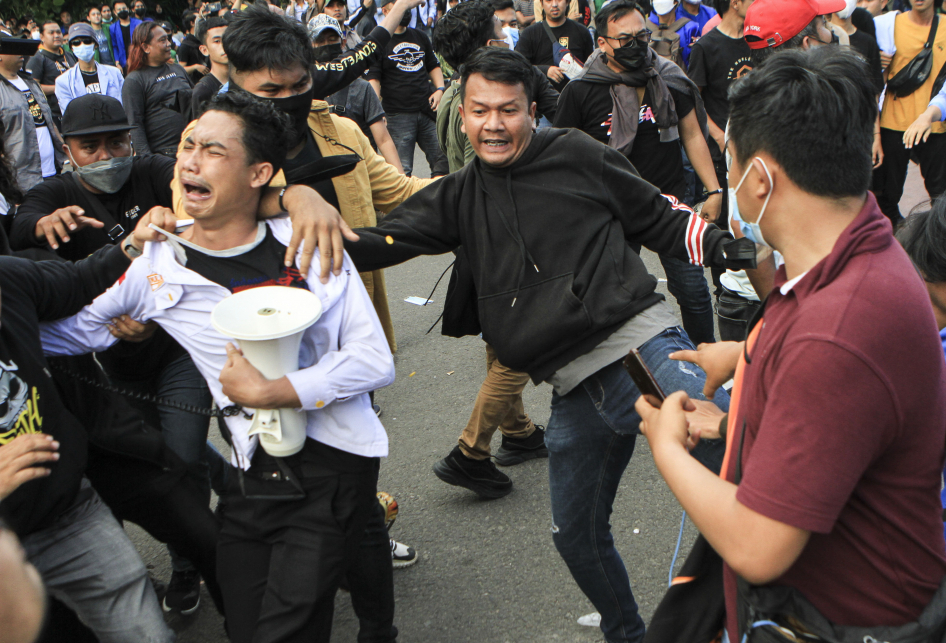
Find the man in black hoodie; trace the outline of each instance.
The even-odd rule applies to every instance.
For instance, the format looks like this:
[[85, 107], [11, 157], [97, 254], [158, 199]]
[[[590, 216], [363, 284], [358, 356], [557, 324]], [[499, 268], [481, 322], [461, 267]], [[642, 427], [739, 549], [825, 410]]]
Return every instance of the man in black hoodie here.
[[84, 476], [87, 442], [85, 429], [63, 403], [44, 358], [38, 330], [41, 321], [52, 321], [77, 312], [114, 283], [130, 265], [125, 253], [140, 251], [146, 239], [157, 239], [158, 234], [147, 229], [152, 217], [144, 216], [124, 247], [110, 246], [75, 264], [51, 261], [34, 262], [14, 257], [0, 257], [0, 293], [2, 297], [0, 324], [0, 390], [3, 395], [0, 420], [0, 449], [8, 449], [17, 436], [42, 433], [52, 437], [59, 457], [43, 464], [43, 474], [21, 485], [1, 500], [0, 514], [21, 540], [28, 559], [39, 571], [50, 594], [67, 602], [101, 638], [113, 641], [174, 641], [173, 632], [166, 626], [146, 569], [127, 536]]
[[[630, 348], [638, 348], [665, 392], [683, 390], [700, 398], [705, 376], [701, 370], [669, 361], [668, 354], [690, 343], [633, 246], [642, 246], [692, 263], [722, 265], [738, 246], [727, 235], [639, 177], [625, 156], [579, 132], [552, 128], [533, 133], [532, 68], [521, 54], [489, 46], [476, 52], [461, 69], [461, 116], [477, 157], [462, 169], [421, 190], [388, 215], [378, 227], [360, 230], [360, 241], [345, 245], [360, 271], [386, 267], [423, 254], [441, 254], [462, 246], [470, 261], [477, 298], [478, 324], [502, 364], [553, 385], [552, 413], [546, 433], [555, 543], [576, 581], [602, 615], [601, 627], [608, 641], [639, 642], [644, 630], [623, 564], [613, 544], [608, 519], [620, 479], [632, 455], [640, 419], [631, 406], [640, 393], [620, 363]], [[693, 455], [713, 469], [720, 470], [722, 445], [703, 441]], [[726, 396], [716, 402], [728, 406]]]

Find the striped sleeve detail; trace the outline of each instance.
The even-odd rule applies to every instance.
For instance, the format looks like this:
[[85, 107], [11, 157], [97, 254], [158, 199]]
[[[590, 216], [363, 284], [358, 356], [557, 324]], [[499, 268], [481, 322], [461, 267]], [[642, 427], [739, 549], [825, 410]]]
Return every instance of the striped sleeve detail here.
[[671, 195], [662, 194], [670, 203], [671, 209], [688, 213], [689, 219], [686, 230], [686, 248], [690, 263], [696, 265], [703, 266], [704, 257], [703, 248], [703, 238], [707, 228], [705, 221], [695, 214], [695, 212], [688, 206], [680, 202]]

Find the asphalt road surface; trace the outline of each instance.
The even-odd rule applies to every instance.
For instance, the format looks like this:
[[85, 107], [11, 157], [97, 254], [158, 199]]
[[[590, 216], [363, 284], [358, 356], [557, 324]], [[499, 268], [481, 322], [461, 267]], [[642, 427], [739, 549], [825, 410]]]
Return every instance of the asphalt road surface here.
[[[547, 460], [535, 460], [504, 470], [514, 480], [513, 492], [505, 498], [485, 502], [467, 490], [443, 484], [431, 471], [432, 465], [451, 450], [467, 420], [475, 397], [485, 374], [485, 352], [480, 338], [453, 339], [439, 335], [439, 325], [427, 334], [442, 310], [447, 280], [443, 281], [426, 308], [403, 301], [410, 296], [425, 298], [453, 258], [449, 256], [419, 258], [386, 271], [388, 294], [398, 342], [396, 383], [376, 394], [390, 439], [390, 456], [382, 462], [379, 488], [395, 496], [401, 508], [391, 536], [418, 549], [419, 561], [412, 567], [395, 571], [396, 619], [400, 643], [534, 643], [551, 641], [591, 643], [604, 640], [598, 628], [579, 626], [576, 619], [594, 609], [574, 582], [551, 542]], [[612, 517], [614, 539], [625, 562], [643, 617], [647, 621], [664, 593], [683, 512], [658, 474], [644, 438], [639, 438], [636, 452], [622, 480]], [[204, 589], [201, 609], [192, 617], [168, 616], [180, 643], [214, 643], [227, 641], [221, 621]], [[155, 578], [166, 582], [171, 575], [166, 550], [132, 524], [128, 529]], [[359, 628], [347, 594], [338, 593], [332, 643], [355, 642]], [[525, 408], [537, 424], [547, 423], [551, 387], [529, 385], [524, 392]], [[911, 205], [926, 197], [913, 165], [905, 201]], [[678, 568], [696, 535], [695, 528], [687, 521]], [[664, 278], [657, 256], [645, 251], [644, 260], [653, 275]], [[426, 162], [419, 151], [414, 165], [419, 176], [429, 176]], [[226, 454], [226, 447], [214, 429], [214, 441]], [[660, 289], [676, 309], [676, 304], [661, 281]], [[495, 449], [501, 440], [498, 431], [493, 443]]]

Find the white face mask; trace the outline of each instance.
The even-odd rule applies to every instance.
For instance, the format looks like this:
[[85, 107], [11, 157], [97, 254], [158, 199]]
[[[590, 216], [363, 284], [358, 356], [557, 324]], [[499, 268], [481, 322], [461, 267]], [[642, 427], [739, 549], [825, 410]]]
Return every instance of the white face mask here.
[[506, 26], [501, 29], [506, 36], [505, 40], [510, 50], [514, 50], [518, 41], [519, 37], [519, 32], [518, 28], [510, 27], [511, 26]]
[[837, 12], [837, 15], [840, 19], [845, 20], [849, 18], [852, 14], [857, 5], [857, 0], [845, 0], [845, 8], [842, 10]]
[[93, 59], [95, 51], [95, 45], [87, 44], [79, 45], [72, 48], [73, 52], [80, 61], [89, 62]]
[[[734, 210], [734, 219], [737, 215], [741, 222], [740, 227], [745, 237], [762, 246], [773, 247], [765, 241], [759, 224], [763, 217], [769, 201], [774, 190], [774, 182], [765, 162], [759, 157], [755, 157], [754, 160], [758, 160], [761, 164], [770, 182], [770, 190], [766, 197], [759, 215], [755, 223], [746, 221], [739, 213], [738, 202], [733, 204]], [[750, 163], [738, 184], [731, 194], [734, 199], [753, 167], [754, 166]]]

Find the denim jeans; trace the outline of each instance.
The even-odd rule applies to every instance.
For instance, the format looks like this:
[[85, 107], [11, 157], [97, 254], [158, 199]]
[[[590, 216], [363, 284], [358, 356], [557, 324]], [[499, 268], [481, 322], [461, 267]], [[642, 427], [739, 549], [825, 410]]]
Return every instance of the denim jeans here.
[[[633, 406], [640, 394], [620, 360], [595, 373], [566, 395], [552, 397], [550, 418], [545, 438], [549, 453], [549, 471], [554, 543], [576, 582], [601, 615], [601, 628], [608, 643], [637, 643], [643, 639], [645, 627], [633, 595], [625, 566], [614, 544], [609, 521], [621, 477], [631, 458], [639, 430], [640, 418]], [[640, 349], [643, 358], [666, 393], [684, 390], [694, 399], [703, 399], [704, 372], [690, 363], [670, 361], [667, 356], [674, 351], [694, 348], [681, 328], [671, 328], [646, 342]], [[692, 455], [711, 470], [719, 472], [725, 449], [724, 440], [701, 441]], [[724, 410], [728, 410], [729, 396], [721, 389], [712, 400]]]
[[715, 343], [714, 314], [712, 300], [703, 268], [681, 260], [660, 256], [660, 260], [666, 274], [668, 289], [675, 298], [680, 308], [683, 327], [694, 344]]
[[[152, 421], [157, 417], [166, 445], [186, 463], [206, 502], [209, 506], [211, 485], [221, 495], [226, 487], [225, 475], [228, 466], [223, 458], [207, 441], [210, 417], [129, 398], [130, 403]], [[205, 381], [188, 354], [184, 354], [169, 364], [151, 379], [130, 381], [112, 379], [112, 383], [123, 388], [203, 408], [210, 408], [213, 400]], [[181, 572], [194, 570], [193, 565], [176, 554], [170, 546], [173, 570]]]
[[402, 166], [407, 176], [412, 176], [415, 145], [419, 145], [424, 153], [433, 174], [444, 156], [438, 141], [435, 121], [421, 111], [417, 112], [391, 113], [387, 114], [387, 127], [397, 149]]
[[63, 602], [80, 616], [102, 643], [171, 643], [176, 638], [166, 624], [145, 566], [124, 530], [87, 481], [83, 480], [76, 501], [59, 518], [54, 525], [26, 536], [22, 541], [28, 560], [38, 569], [49, 594]]

